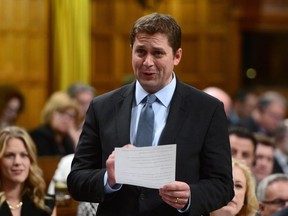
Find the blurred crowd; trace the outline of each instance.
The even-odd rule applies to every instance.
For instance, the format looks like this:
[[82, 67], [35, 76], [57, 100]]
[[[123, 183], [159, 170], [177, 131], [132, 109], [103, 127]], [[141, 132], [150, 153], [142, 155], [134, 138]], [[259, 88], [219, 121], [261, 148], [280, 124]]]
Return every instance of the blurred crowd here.
[[[225, 214], [222, 209], [218, 215], [260, 215], [264, 216], [277, 215], [288, 215], [287, 211], [288, 205], [288, 130], [287, 107], [287, 99], [284, 95], [277, 91], [271, 90], [264, 91], [260, 93], [251, 89], [244, 89], [231, 96], [224, 90], [218, 87], [211, 86], [202, 90], [207, 93], [223, 102], [224, 107], [229, 125], [229, 134], [231, 153], [233, 160], [241, 161], [247, 165], [253, 178], [253, 181], [246, 181], [246, 187], [247, 193], [255, 184], [254, 196], [256, 196], [258, 204], [256, 206], [251, 196], [246, 195], [244, 200], [240, 201], [236, 199], [235, 203], [239, 205], [243, 202], [242, 208], [237, 213], [231, 214]], [[236, 181], [239, 174], [235, 173], [233, 167], [233, 172], [235, 197], [237, 198], [238, 191]], [[244, 174], [247, 180], [248, 174]], [[254, 211], [251, 210], [254, 204]]]
[[[208, 94], [219, 99], [223, 103], [229, 125], [228, 129], [233, 163], [233, 174], [235, 197], [228, 205], [211, 213], [210, 215], [259, 215], [266, 216], [287, 215], [288, 201], [288, 135], [287, 98], [279, 92], [270, 90], [259, 93], [249, 89], [242, 90], [231, 96], [221, 88], [212, 86], [202, 90]], [[28, 138], [35, 144], [35, 151], [28, 151], [29, 156], [33, 158], [30, 165], [32, 167], [34, 158], [45, 156], [60, 156], [61, 160], [50, 184], [45, 193], [49, 196], [55, 194], [55, 181], [66, 181], [74, 154], [84, 121], [86, 112], [90, 103], [97, 93], [92, 86], [81, 83], [74, 83], [65, 91], [57, 91], [50, 95], [41, 112], [41, 121], [38, 126], [29, 131], [17, 126], [17, 119], [25, 107], [25, 99], [22, 93], [15, 87], [11, 85], [0, 85], [0, 157], [1, 177], [3, 171], [2, 164], [5, 157], [5, 148], [9, 147], [6, 140], [2, 140], [1, 133], [11, 133], [10, 136], [25, 140], [25, 147], [29, 149], [27, 140], [16, 134], [27, 133]], [[97, 203], [80, 203], [78, 215], [94, 215], [97, 209]], [[43, 195], [40, 199], [43, 205], [38, 207], [44, 209], [45, 199]], [[17, 208], [20, 204], [16, 202], [8, 208]], [[0, 206], [3, 201], [0, 194]], [[88, 208], [90, 213], [84, 213]], [[52, 205], [49, 211], [54, 210]]]

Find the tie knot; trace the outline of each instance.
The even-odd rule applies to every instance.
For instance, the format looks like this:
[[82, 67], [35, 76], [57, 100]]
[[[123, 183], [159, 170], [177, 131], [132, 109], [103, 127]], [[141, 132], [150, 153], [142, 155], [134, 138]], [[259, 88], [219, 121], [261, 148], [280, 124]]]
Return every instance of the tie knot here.
[[157, 98], [154, 94], [150, 94], [146, 96], [146, 103], [150, 104], [154, 103]]

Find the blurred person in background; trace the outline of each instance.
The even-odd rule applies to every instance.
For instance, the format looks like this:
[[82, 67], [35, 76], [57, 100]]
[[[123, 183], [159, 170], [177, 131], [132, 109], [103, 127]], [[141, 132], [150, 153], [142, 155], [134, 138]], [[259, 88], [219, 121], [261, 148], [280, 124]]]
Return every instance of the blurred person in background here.
[[[65, 184], [65, 187], [67, 187], [66, 179], [71, 169], [71, 165], [74, 155], [75, 154], [68, 154], [70, 155], [63, 156], [58, 164], [57, 168], [53, 176], [48, 188], [48, 194], [51, 195], [55, 195], [55, 186], [58, 182], [59, 183]], [[79, 202], [77, 213], [77, 216], [92, 216], [96, 215], [97, 210], [98, 206], [98, 203], [86, 202]]]
[[276, 145], [275, 154], [274, 153], [275, 160], [273, 169], [273, 173], [284, 173], [288, 174], [288, 119], [284, 119], [286, 120], [282, 121], [278, 128], [277, 128], [275, 136], [275, 143]]
[[46, 187], [42, 171], [37, 164], [36, 148], [30, 136], [24, 129], [14, 126], [8, 126], [0, 131], [0, 216], [17, 216], [15, 215], [32, 216], [49, 216], [51, 215], [56, 216], [55, 198], [52, 196], [47, 196], [45, 192]]
[[15, 124], [18, 116], [24, 108], [24, 97], [22, 93], [15, 87], [12, 85], [5, 84], [1, 84], [0, 87], [0, 129]]
[[279, 173], [275, 174], [272, 174], [264, 178], [259, 184], [257, 188], [257, 197], [260, 204], [259, 207], [259, 212], [261, 216], [271, 216], [271, 214], [275, 213], [283, 209], [288, 206], [288, 175]]
[[253, 133], [246, 128], [233, 126], [229, 128], [229, 137], [231, 149], [232, 158], [239, 160], [245, 161], [245, 162], [252, 170], [254, 163], [255, 165], [255, 153], [257, 142], [256, 138], [255, 138]]
[[237, 160], [233, 158], [232, 165], [233, 174], [234, 190], [234, 196], [232, 200], [225, 206], [217, 210], [210, 213], [210, 216], [234, 216], [238, 215], [245, 216], [254, 216], [257, 211], [259, 207], [255, 191], [255, 182], [253, 174], [252, 175], [251, 170], [247, 165], [247, 164], [242, 161]]
[[267, 136], [260, 134], [255, 134], [255, 135], [257, 142], [255, 154], [255, 164], [253, 167], [253, 174], [255, 175], [257, 182], [259, 182], [264, 178], [272, 173], [274, 164], [274, 157], [275, 145], [273, 139]]
[[285, 207], [285, 208], [271, 215], [274, 216], [287, 216], [288, 214], [288, 207]]
[[256, 108], [258, 100], [258, 96], [251, 90], [244, 89], [238, 91], [233, 98], [233, 102], [232, 109], [230, 116], [230, 122], [232, 125], [236, 125], [241, 119], [245, 119], [250, 117], [254, 109]]
[[[80, 83], [75, 83], [68, 87], [67, 92], [71, 98], [75, 100], [79, 105], [81, 113], [81, 121], [70, 129], [69, 133], [73, 139], [75, 144], [75, 148], [78, 143], [79, 137], [81, 133], [84, 120], [86, 113], [90, 103], [96, 94], [96, 89], [91, 86], [86, 84]], [[51, 181], [48, 188], [48, 193], [54, 195], [55, 193], [55, 183], [61, 182], [66, 184], [66, 180], [69, 173], [71, 169], [71, 164], [74, 156], [74, 152], [73, 154], [69, 154], [65, 156], [63, 156], [58, 164], [57, 168]], [[98, 203], [80, 202], [78, 207], [78, 211], [77, 215], [82, 216], [82, 215], [89, 216], [95, 215], [98, 207]]]
[[78, 124], [81, 116], [79, 106], [67, 93], [63, 92], [54, 92], [49, 98], [44, 107], [42, 111], [41, 122], [40, 126], [30, 131], [30, 134], [36, 145], [37, 149], [38, 156], [47, 156], [58, 155], [62, 156], [74, 153], [75, 150], [74, 147], [76, 145], [69, 132], [73, 127]]
[[95, 88], [87, 84], [86, 84], [78, 82], [73, 84], [68, 87], [67, 92], [71, 98], [75, 99], [75, 100], [79, 105], [81, 113], [81, 121], [76, 126], [71, 128], [70, 133], [71, 136], [76, 144], [78, 143], [79, 137], [81, 133], [86, 113], [88, 109], [90, 103], [95, 96], [97, 92]]
[[228, 93], [226, 92], [222, 89], [218, 87], [210, 86], [212, 87], [208, 87], [202, 90], [204, 91], [204, 92], [216, 98], [222, 102], [223, 102], [224, 106], [224, 108], [227, 118], [230, 119], [230, 115], [232, 110], [232, 100]]
[[284, 119], [286, 112], [286, 104], [287, 106], [286, 98], [281, 94], [275, 91], [268, 91], [261, 94], [258, 101], [257, 108], [253, 112], [250, 118], [243, 119], [236, 125], [248, 128], [250, 131], [264, 134], [273, 137], [275, 136], [275, 131], [280, 123]]

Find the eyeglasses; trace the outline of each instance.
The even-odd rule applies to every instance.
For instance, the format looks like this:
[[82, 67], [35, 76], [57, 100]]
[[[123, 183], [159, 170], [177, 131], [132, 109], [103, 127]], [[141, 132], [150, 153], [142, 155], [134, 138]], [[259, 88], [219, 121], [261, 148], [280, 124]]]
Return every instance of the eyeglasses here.
[[68, 118], [70, 120], [75, 120], [76, 116], [73, 114], [66, 111], [58, 110], [56, 110], [56, 113], [60, 115], [59, 116]]
[[266, 200], [262, 201], [262, 203], [270, 205], [276, 205], [282, 207], [284, 207], [288, 201], [288, 200], [283, 199], [279, 198], [281, 199], [276, 199], [268, 201]]

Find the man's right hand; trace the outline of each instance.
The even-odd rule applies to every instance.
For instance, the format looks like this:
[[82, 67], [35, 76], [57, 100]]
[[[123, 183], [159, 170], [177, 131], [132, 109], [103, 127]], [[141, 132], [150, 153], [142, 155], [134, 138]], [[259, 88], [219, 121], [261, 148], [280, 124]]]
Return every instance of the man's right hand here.
[[[109, 156], [107, 160], [106, 161], [106, 166], [108, 177], [108, 183], [111, 188], [114, 188], [112, 187], [116, 184], [115, 173], [115, 151], [113, 151]], [[128, 148], [135, 147], [135, 146], [131, 144], [127, 144], [122, 147], [124, 148]]]

